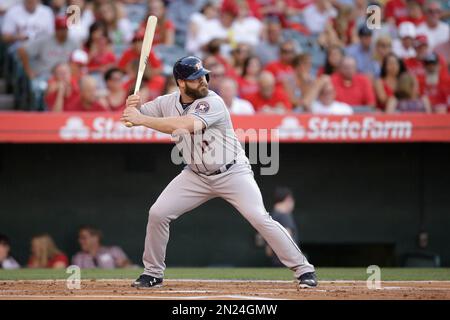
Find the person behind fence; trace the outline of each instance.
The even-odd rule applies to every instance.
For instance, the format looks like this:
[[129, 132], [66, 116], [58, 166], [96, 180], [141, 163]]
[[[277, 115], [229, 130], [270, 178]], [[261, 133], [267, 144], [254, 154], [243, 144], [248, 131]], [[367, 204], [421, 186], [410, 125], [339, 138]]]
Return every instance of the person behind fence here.
[[[294, 218], [293, 211], [295, 207], [295, 200], [292, 192], [289, 188], [280, 186], [275, 188], [274, 195], [274, 205], [273, 209], [271, 213], [272, 219], [278, 222], [285, 228], [292, 238], [297, 245], [299, 240], [298, 233], [298, 229]], [[271, 258], [272, 266], [284, 266], [268, 245], [266, 245], [265, 250], [267, 256]]]
[[20, 268], [20, 266], [18, 262], [12, 257], [10, 252], [11, 248], [9, 239], [6, 235], [0, 234], [0, 270], [3, 269], [16, 269]]
[[33, 237], [31, 241], [31, 255], [28, 262], [28, 268], [48, 268], [57, 269], [66, 268], [68, 265], [68, 259], [66, 255], [56, 246], [54, 241], [50, 235], [46, 234], [41, 234]]
[[81, 250], [81, 251], [75, 254], [72, 259], [72, 264], [80, 267], [81, 268], [102, 268], [109, 269], [126, 267], [131, 265], [131, 264], [127, 256], [121, 248], [117, 246], [104, 246], [102, 243], [102, 232], [98, 229], [92, 226], [87, 225], [80, 227], [78, 235], [78, 240]]

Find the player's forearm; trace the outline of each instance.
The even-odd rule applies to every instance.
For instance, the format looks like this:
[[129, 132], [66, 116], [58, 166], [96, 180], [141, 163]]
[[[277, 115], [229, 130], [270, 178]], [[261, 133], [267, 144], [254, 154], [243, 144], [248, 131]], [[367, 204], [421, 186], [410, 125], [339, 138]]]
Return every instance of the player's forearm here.
[[142, 115], [140, 125], [165, 133], [170, 134], [177, 130], [184, 130], [189, 132], [193, 132], [195, 127], [195, 123], [197, 120], [201, 124], [197, 126], [200, 130], [202, 128], [200, 119], [199, 121], [190, 116], [174, 117], [159, 118]]

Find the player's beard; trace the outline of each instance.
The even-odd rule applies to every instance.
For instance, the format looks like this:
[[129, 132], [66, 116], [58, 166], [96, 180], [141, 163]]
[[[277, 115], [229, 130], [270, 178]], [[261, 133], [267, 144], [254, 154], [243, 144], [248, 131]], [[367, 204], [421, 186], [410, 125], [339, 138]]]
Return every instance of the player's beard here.
[[185, 94], [191, 98], [195, 100], [203, 98], [207, 96], [209, 91], [207, 84], [206, 86], [202, 86], [196, 89], [189, 87], [189, 85], [186, 85], [185, 90]]

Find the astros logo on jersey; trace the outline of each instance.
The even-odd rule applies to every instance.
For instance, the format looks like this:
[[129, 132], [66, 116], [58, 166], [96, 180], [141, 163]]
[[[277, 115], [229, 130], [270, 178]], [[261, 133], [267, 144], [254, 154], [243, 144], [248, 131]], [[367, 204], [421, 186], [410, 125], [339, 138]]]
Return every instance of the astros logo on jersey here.
[[208, 112], [209, 108], [210, 108], [208, 103], [204, 101], [200, 102], [199, 102], [197, 106], [195, 108], [195, 112], [202, 113], [204, 113]]

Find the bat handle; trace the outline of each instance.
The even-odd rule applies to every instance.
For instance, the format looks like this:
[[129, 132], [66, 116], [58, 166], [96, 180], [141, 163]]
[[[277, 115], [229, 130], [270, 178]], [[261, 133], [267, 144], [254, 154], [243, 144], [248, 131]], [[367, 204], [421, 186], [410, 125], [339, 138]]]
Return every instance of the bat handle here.
[[[131, 122], [127, 121], [125, 122], [125, 126], [129, 128], [133, 127], [133, 124]], [[139, 90], [138, 88], [135, 88], [134, 93], [134, 95], [138, 94]]]

